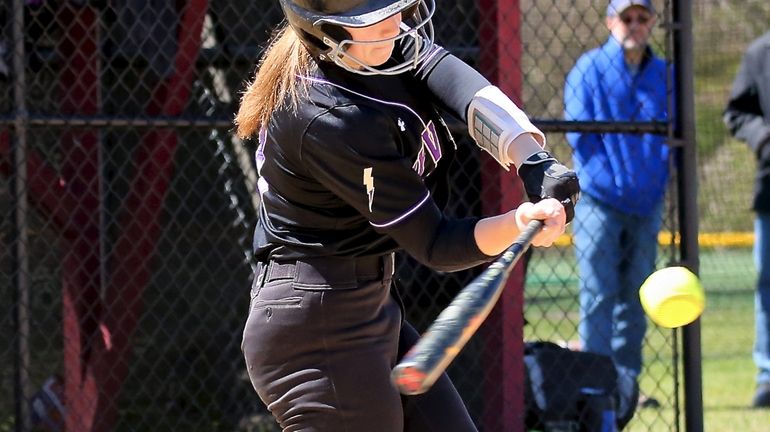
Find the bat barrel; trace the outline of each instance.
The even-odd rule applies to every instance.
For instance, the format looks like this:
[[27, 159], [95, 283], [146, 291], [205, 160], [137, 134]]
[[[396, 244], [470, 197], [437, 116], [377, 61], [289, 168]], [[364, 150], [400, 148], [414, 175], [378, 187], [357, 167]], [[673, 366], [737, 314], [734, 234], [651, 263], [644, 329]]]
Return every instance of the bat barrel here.
[[462, 290], [442, 312], [428, 330], [395, 367], [391, 374], [391, 380], [401, 393], [407, 395], [421, 394], [429, 389], [457, 355], [489, 314], [501, 294], [511, 270], [543, 225], [543, 221], [532, 221], [525, 231], [521, 233], [514, 244], [499, 258]]

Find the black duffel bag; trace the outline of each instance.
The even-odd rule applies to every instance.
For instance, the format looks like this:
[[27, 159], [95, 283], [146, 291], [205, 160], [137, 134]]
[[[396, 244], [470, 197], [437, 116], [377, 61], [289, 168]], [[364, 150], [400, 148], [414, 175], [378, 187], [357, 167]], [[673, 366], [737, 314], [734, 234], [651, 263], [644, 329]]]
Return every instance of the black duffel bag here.
[[551, 342], [540, 341], [525, 343], [526, 386], [525, 390], [526, 426], [530, 429], [552, 432], [612, 432], [623, 429], [633, 416], [635, 411], [638, 392], [635, 382], [628, 385], [619, 385], [618, 374], [612, 360], [606, 356], [592, 353], [569, 350]]

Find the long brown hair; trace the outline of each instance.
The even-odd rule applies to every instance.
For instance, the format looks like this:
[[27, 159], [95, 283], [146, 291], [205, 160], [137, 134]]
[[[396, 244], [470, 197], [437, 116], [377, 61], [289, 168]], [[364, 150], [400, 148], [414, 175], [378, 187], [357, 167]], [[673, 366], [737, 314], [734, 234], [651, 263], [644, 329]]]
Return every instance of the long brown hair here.
[[285, 24], [275, 31], [267, 50], [260, 60], [255, 78], [248, 86], [241, 99], [239, 109], [235, 118], [236, 130], [238, 136], [245, 139], [252, 136], [264, 125], [268, 122], [273, 112], [287, 103], [287, 98], [292, 107], [296, 109], [299, 99], [308, 92], [305, 83], [298, 84], [298, 75], [307, 75], [315, 63], [310, 55], [292, 28]]

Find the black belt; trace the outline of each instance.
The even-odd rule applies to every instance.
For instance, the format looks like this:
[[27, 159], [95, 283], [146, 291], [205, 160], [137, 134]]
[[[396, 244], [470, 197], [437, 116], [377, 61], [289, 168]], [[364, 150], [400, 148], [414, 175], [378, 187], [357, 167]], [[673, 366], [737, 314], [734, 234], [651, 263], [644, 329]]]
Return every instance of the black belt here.
[[353, 258], [327, 257], [316, 257], [287, 262], [270, 261], [266, 263], [258, 263], [257, 275], [262, 284], [278, 280], [293, 280], [296, 286], [312, 289], [351, 289], [356, 287], [359, 280], [368, 280], [382, 278], [389, 278], [393, 275], [394, 269], [393, 253], [388, 255]]

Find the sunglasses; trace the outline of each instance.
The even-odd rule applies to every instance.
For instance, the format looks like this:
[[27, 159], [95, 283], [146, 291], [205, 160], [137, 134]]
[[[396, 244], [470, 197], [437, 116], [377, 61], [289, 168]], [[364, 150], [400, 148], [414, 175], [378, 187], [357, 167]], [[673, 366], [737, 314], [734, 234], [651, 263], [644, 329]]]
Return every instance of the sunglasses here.
[[635, 17], [633, 16], [621, 16], [620, 18], [623, 23], [627, 25], [629, 25], [635, 22], [638, 24], [642, 25], [646, 24], [650, 21], [651, 17], [647, 15], [636, 15]]

